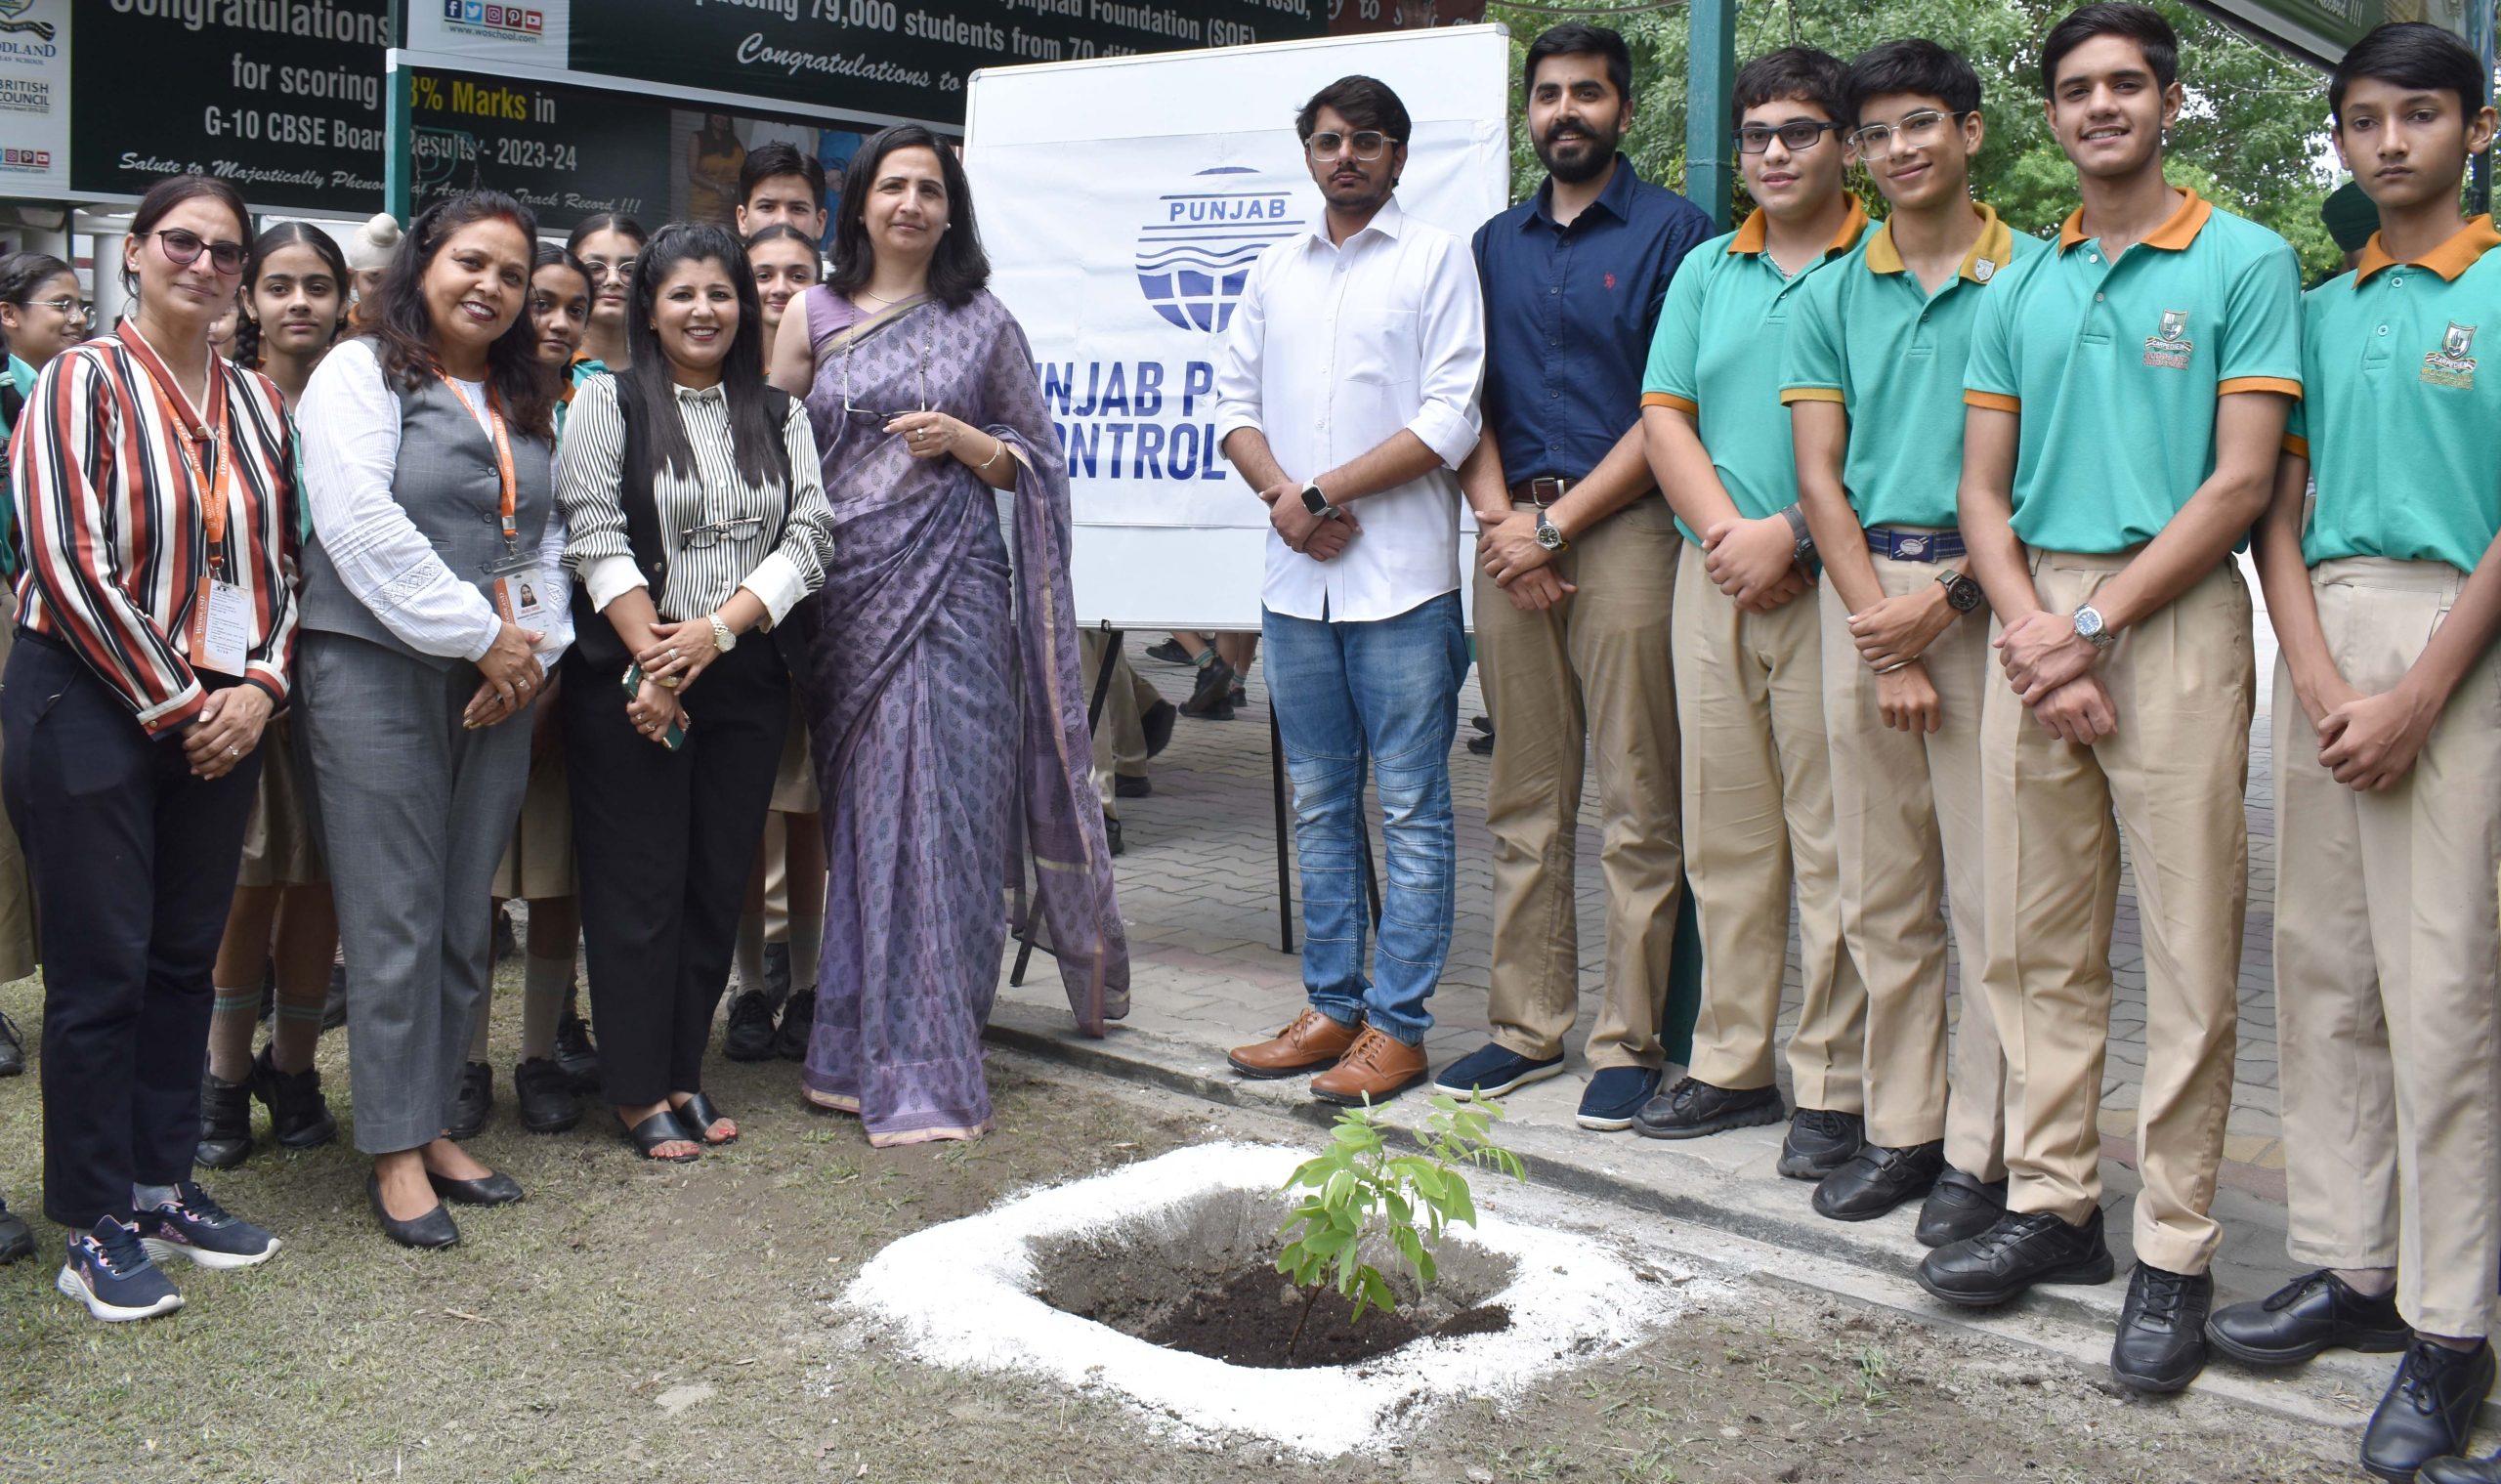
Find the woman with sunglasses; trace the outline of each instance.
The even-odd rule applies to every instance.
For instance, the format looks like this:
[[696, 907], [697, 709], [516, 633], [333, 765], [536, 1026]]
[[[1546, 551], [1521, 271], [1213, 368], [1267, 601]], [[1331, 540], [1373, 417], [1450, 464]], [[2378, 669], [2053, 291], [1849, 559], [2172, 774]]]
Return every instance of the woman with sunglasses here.
[[632, 217], [604, 212], [585, 219], [573, 229], [565, 246], [589, 272], [592, 296], [589, 321], [572, 376], [576, 383], [601, 371], [621, 372], [629, 365], [633, 341], [627, 331], [627, 305], [638, 261], [650, 236]]
[[445, 1205], [498, 1206], [522, 1199], [521, 1186], [465, 1152], [447, 1130], [491, 954], [488, 889], [527, 787], [531, 706], [572, 631], [562, 605], [564, 530], [553, 509], [554, 388], [524, 312], [533, 260], [534, 217], [512, 197], [480, 190], [436, 202], [413, 221], [385, 275], [375, 334], [338, 346], [314, 373], [300, 420], [315, 535], [306, 559], [296, 737], [329, 861], [345, 961], [357, 1148], [373, 1159], [367, 1199], [387, 1236], [405, 1247], [442, 1248], [460, 1238]]
[[578, 649], [566, 662], [563, 691], [581, 905], [606, 1094], [626, 1136], [647, 1159], [681, 1161], [737, 1138], [738, 1126], [702, 1092], [701, 1060], [732, 957], [742, 889], [757, 847], [791, 704], [789, 655], [809, 620], [794, 609], [823, 582], [832, 526], [803, 407], [763, 382], [761, 311], [753, 274], [738, 238], [719, 226], [665, 227], [645, 251], [629, 303], [630, 369], [586, 383], [570, 412], [562, 455], [561, 495], [572, 541]]
[[[269, 1108], [275, 1139], [285, 1149], [309, 1149], [328, 1142], [337, 1131], [313, 1062], [327, 1000], [337, 935], [326, 865], [305, 807], [286, 716], [272, 722], [237, 884], [218, 956], [207, 1066], [202, 1075], [201, 1128], [195, 1163], [210, 1168], [233, 1167], [248, 1158], [252, 1147], [250, 1105], [255, 1097]], [[346, 320], [349, 270], [338, 244], [318, 228], [296, 221], [272, 228], [257, 237], [239, 284], [242, 312], [233, 360], [268, 376], [291, 412]], [[255, 1057], [251, 1039], [260, 1017], [262, 983], [275, 972], [272, 1038]], [[298, 538], [309, 538], [309, 523], [299, 518]]]
[[[828, 832], [827, 935], [804, 1086], [815, 1104], [862, 1116], [871, 1145], [977, 1137], [991, 1123], [979, 1039], [996, 993], [1005, 931], [999, 889], [1021, 794], [1043, 922], [1081, 1029], [1096, 1037], [1127, 1008], [1127, 967], [1091, 752], [1069, 591], [1070, 509], [1064, 463], [1020, 325], [992, 294], [964, 173], [947, 142], [910, 124], [873, 135], [851, 159], [840, 195], [833, 275], [785, 318], [774, 360], [775, 385], [806, 394], [837, 524], [806, 699]], [[1015, 564], [1001, 532], [1002, 503], [1014, 529]]]
[[[818, 784], [809, 749], [803, 706], [794, 705], [770, 803], [764, 843], [757, 853], [740, 916], [736, 959], [741, 990], [730, 1004], [723, 1053], [735, 1061], [805, 1058], [823, 940], [826, 874]], [[817, 241], [784, 222], [751, 233], [745, 243], [758, 289], [767, 360], [788, 307], [823, 276]], [[769, 880], [777, 858], [784, 892], [787, 956], [779, 1026], [766, 964], [766, 920]]]
[[232, 896], [269, 716], [287, 700], [297, 615], [294, 469], [280, 396], [267, 378], [210, 356], [208, 326], [233, 301], [246, 256], [247, 208], [231, 183], [190, 174], [160, 181], [141, 199], [122, 248], [121, 275], [137, 308], [113, 332], [64, 351], [46, 366], [23, 412], [11, 478], [27, 569], [19, 585], [19, 638], [0, 688], [0, 790], [28, 855], [46, 939], [43, 1070], [45, 1211], [72, 1232], [56, 1287], [104, 1321], [141, 1320], [184, 1301], [156, 1263], [178, 1254], [214, 1269], [253, 1265], [276, 1251], [277, 1238], [226, 1212], [190, 1178], [201, 1109], [195, 1085], [212, 1011], [212, 961]]
[[[520, 1121], [531, 1132], [554, 1133], [572, 1128], [581, 1118], [577, 1095], [598, 1089], [597, 1064], [585, 1035], [572, 1059], [562, 1055], [579, 934], [570, 788], [562, 721], [560, 669], [550, 672], [532, 721], [529, 782], [519, 820], [496, 871], [492, 890], [497, 906], [516, 898], [528, 902], [521, 1055], [512, 1075]], [[589, 317], [591, 293], [588, 270], [567, 250], [543, 242], [537, 245], [527, 313], [538, 360], [552, 377], [570, 378]], [[482, 993], [463, 1088], [489, 1081], [487, 1034], [492, 987]], [[556, 425], [561, 434], [575, 388], [571, 379], [560, 379]], [[565, 1062], [590, 1056], [585, 1077], [569, 1070]]]

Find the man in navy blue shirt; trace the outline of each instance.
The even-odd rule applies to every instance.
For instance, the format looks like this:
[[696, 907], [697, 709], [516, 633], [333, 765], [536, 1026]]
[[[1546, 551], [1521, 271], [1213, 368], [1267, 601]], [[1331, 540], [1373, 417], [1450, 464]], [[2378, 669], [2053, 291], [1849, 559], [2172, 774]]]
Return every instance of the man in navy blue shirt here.
[[1472, 239], [1489, 324], [1483, 439], [1461, 478], [1481, 531], [1474, 602], [1480, 671], [1497, 733], [1487, 809], [1495, 855], [1489, 1044], [1451, 1066], [1437, 1081], [1452, 1095], [1495, 1095], [1560, 1072], [1580, 1000], [1573, 859], [1586, 751], [1593, 742], [1603, 820], [1600, 864], [1607, 891], [1604, 993], [1585, 1050], [1591, 1075], [1578, 1116], [1583, 1127], [1621, 1131], [1657, 1088], [1664, 1055], [1660, 1036], [1681, 880], [1678, 733], [1670, 664], [1670, 605], [1681, 540], [1645, 459], [1639, 417], [1643, 368], [1668, 283], [1686, 253], [1716, 232], [1708, 216], [1677, 193], [1641, 181], [1615, 147], [1632, 122], [1630, 52], [1615, 30], [1570, 22], [1546, 31], [1528, 48], [1524, 77], [1530, 136], [1548, 177], [1532, 199], [1485, 223]]

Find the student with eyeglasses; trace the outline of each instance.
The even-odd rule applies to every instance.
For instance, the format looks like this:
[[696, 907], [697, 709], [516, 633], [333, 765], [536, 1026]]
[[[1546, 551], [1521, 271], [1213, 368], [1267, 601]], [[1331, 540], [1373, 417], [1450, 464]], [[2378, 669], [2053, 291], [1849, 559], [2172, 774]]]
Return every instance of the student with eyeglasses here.
[[[1069, 591], [1069, 498], [1063, 460], [1021, 326], [993, 294], [967, 182], [951, 145], [916, 125], [876, 133], [854, 155], [837, 198], [833, 274], [785, 316], [774, 356], [774, 385], [806, 398], [835, 525], [805, 697], [828, 841], [827, 938], [803, 1082], [813, 1105], [860, 1117], [870, 1145], [978, 1137], [992, 1122], [980, 1039], [1001, 974], [1000, 868], [1031, 853], [1039, 913], [1081, 1030], [1094, 1036], [1126, 1011], [1127, 963], [1099, 809], [1088, 777], [1090, 747]], [[1014, 562], [1000, 528], [1002, 492], [1013, 524]], [[1024, 850], [1011, 831], [1021, 791]]]
[[377, 331], [335, 348], [312, 375], [299, 418], [316, 539], [308, 551], [295, 735], [328, 859], [345, 963], [356, 1147], [372, 1160], [367, 1201], [388, 1239], [409, 1248], [445, 1248], [461, 1236], [445, 1203], [489, 1208], [522, 1200], [521, 1185], [466, 1152], [452, 1124], [475, 1016], [492, 966], [487, 896], [525, 790], [532, 716], [546, 669], [572, 639], [563, 605], [528, 597], [564, 591], [564, 532], [553, 507], [553, 379], [539, 362], [526, 310], [535, 217], [503, 194], [470, 191], [430, 205], [410, 226], [382, 282]]
[[207, 326], [233, 299], [246, 255], [247, 208], [231, 183], [190, 174], [158, 182], [139, 203], [120, 269], [137, 308], [113, 332], [62, 353], [41, 373], [17, 437], [11, 486], [27, 565], [19, 585], [18, 641], [0, 688], [1, 792], [27, 854], [46, 938], [43, 1077], [45, 1210], [71, 1232], [56, 1287], [102, 1321], [139, 1320], [179, 1307], [184, 1299], [155, 1264], [177, 1254], [213, 1270], [254, 1265], [276, 1252], [277, 1238], [228, 1213], [190, 1177], [201, 1114], [197, 1081], [212, 1008], [211, 967], [233, 889], [269, 717], [287, 701], [298, 615], [295, 470], [280, 395], [265, 377], [210, 356]]
[[1813, 544], [1801, 503], [1788, 413], [1779, 401], [1782, 347], [1810, 285], [1856, 246], [1869, 220], [1845, 188], [1846, 68], [1835, 57], [1794, 46], [1749, 62], [1736, 78], [1733, 124], [1744, 181], [1759, 207], [1737, 231], [1697, 248], [1671, 285], [1652, 345], [1642, 397], [1649, 462], [1686, 539], [1674, 587], [1672, 636], [1681, 750], [1685, 861], [1703, 943], [1704, 981], [1688, 1074], [1635, 1115], [1636, 1132], [1675, 1140], [1781, 1122], [1786, 1111], [1775, 1081], [1774, 1052], [1793, 888], [1799, 922], [1802, 1006], [1786, 1050], [1797, 1099], [1777, 1167], [1783, 1176], [1819, 1181], [1854, 1155], [1861, 1140], [1864, 981], [1843, 936]]
[[626, 308], [630, 369], [587, 382], [571, 405], [562, 452], [561, 495], [572, 537], [577, 649], [565, 667], [562, 693], [574, 822], [576, 872], [606, 1095], [623, 1134], [647, 1160], [683, 1161], [738, 1138], [739, 1126], [703, 1090], [702, 1061], [733, 955], [740, 907], [787, 733], [794, 662], [804, 662], [808, 615], [795, 610], [824, 583], [833, 526], [804, 407], [763, 381], [763, 318], [751, 265], [726, 227], [667, 226], [645, 247]]
[[602, 212], [582, 220], [571, 233], [565, 246], [590, 273], [592, 295], [590, 318], [572, 375], [577, 385], [589, 375], [603, 371], [621, 372], [629, 366], [633, 341], [627, 330], [626, 307], [638, 259], [650, 235], [631, 216]]

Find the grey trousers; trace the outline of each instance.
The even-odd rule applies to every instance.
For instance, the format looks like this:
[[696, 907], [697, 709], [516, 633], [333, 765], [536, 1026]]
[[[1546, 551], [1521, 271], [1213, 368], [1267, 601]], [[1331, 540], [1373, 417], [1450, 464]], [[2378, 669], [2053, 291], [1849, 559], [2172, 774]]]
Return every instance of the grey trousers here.
[[465, 1058], [474, 1015], [491, 972], [489, 887], [527, 788], [532, 712], [527, 709], [492, 729], [466, 730], [460, 716], [481, 683], [475, 666], [458, 661], [442, 670], [367, 641], [326, 632], [304, 633], [297, 651], [293, 732], [320, 836], [328, 852], [345, 966], [356, 1146], [372, 1156], [411, 1149], [441, 1137]]

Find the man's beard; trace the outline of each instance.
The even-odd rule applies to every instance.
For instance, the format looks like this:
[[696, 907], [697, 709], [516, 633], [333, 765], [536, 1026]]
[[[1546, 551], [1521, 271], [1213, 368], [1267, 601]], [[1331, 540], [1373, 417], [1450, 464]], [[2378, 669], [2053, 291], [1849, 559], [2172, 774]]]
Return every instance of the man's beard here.
[[[1595, 131], [1577, 129], [1562, 136], [1559, 141], [1552, 135], [1536, 145], [1536, 152], [1541, 162], [1552, 177], [1566, 184], [1579, 184], [1593, 179], [1604, 172], [1613, 160], [1620, 136], [1608, 136]], [[1559, 161], [1553, 146], [1558, 143], [1569, 145], [1586, 144], [1590, 147], [1579, 159], [1568, 161]]]

